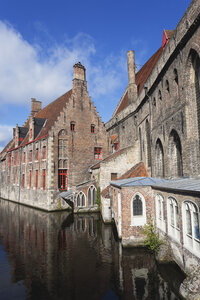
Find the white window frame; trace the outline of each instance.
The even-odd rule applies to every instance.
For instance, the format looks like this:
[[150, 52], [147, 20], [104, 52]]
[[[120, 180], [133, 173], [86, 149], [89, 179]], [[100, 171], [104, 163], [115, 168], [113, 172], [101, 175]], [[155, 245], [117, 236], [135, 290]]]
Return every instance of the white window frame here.
[[[168, 235], [172, 238], [180, 242], [180, 209], [177, 202], [176, 198], [172, 197], [168, 197], [167, 202], [167, 210], [168, 228]], [[179, 224], [177, 223], [176, 212], [176, 207], [178, 208], [178, 212]], [[173, 217], [173, 223], [175, 224], [172, 224], [171, 220]], [[172, 206], [172, 210], [171, 212], [171, 208]]]
[[[182, 205], [182, 215], [183, 221], [182, 219], [183, 227], [183, 239], [184, 247], [188, 249], [189, 251], [194, 253], [196, 256], [200, 257], [200, 237], [199, 239], [195, 237], [194, 228], [194, 218], [193, 213], [196, 211], [198, 215], [198, 223], [199, 221], [200, 216], [199, 212], [199, 208], [196, 203], [188, 199], [184, 201]], [[192, 233], [191, 235], [187, 233], [187, 225], [186, 212], [187, 206], [190, 210], [191, 216], [191, 225]]]
[[[93, 199], [93, 193], [94, 189], [96, 193], [97, 190], [96, 187], [93, 185], [91, 185], [88, 189], [88, 206], [90, 206], [90, 207], [95, 205], [95, 200], [97, 199]], [[89, 191], [91, 191], [91, 205], [89, 205]]]
[[[143, 195], [138, 192], [136, 193], [135, 193], [133, 197], [131, 199], [131, 226], [144, 226], [146, 223], [146, 202], [143, 196]], [[133, 203], [134, 199], [136, 196], [137, 194], [140, 198], [142, 202], [142, 207], [143, 211], [142, 215], [136, 216], [133, 215]]]
[[156, 226], [163, 231], [166, 232], [166, 222], [164, 216], [164, 198], [161, 194], [157, 194], [155, 197], [156, 214]]
[[[76, 199], [76, 203], [77, 207], [81, 207], [86, 207], [86, 195], [81, 191], [80, 191], [77, 196]], [[84, 195], [85, 199], [85, 205], [79, 205], [79, 206], [78, 205], [77, 200], [79, 195], [81, 195], [80, 202], [81, 200], [81, 204], [82, 204], [82, 200], [83, 202], [82, 198]]]

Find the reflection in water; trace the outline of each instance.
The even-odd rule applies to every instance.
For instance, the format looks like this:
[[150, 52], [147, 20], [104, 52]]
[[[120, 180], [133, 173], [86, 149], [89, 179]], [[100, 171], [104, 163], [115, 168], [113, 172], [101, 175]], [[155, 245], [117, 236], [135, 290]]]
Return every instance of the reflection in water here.
[[[159, 274], [153, 257], [142, 249], [122, 250], [121, 245], [114, 239], [111, 226], [102, 224], [99, 214], [79, 215], [73, 215], [68, 212], [47, 213], [15, 204], [4, 200], [0, 200], [0, 299], [78, 299], [136, 299], [140, 300], [149, 299], [179, 299], [173, 285], [171, 290], [162, 272]], [[177, 272], [176, 279], [181, 274]]]

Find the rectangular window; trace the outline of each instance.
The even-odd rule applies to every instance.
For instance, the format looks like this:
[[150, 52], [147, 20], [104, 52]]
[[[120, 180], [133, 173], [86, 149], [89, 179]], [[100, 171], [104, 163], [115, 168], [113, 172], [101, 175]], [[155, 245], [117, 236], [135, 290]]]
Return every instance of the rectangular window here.
[[27, 162], [26, 161], [26, 153], [24, 151], [23, 156], [23, 163]]
[[116, 152], [119, 148], [119, 145], [117, 141], [115, 144], [114, 142], [114, 149]]
[[111, 181], [116, 180], [117, 180], [117, 173], [111, 173]]
[[32, 162], [32, 150], [30, 150], [29, 153], [29, 162]]
[[17, 165], [18, 155], [17, 151], [16, 153], [15, 151], [15, 159], [14, 164]]
[[91, 133], [95, 133], [95, 125], [91, 125]]
[[29, 189], [31, 189], [31, 185], [32, 175], [32, 171], [30, 169], [29, 174]]
[[102, 148], [98, 147], [95, 147], [94, 150], [94, 158], [98, 160], [101, 160], [102, 158]]
[[43, 190], [45, 190], [46, 186], [46, 171], [44, 168], [43, 173]]
[[72, 132], [76, 131], [75, 130], [75, 123], [71, 123], [70, 126]]
[[36, 170], [36, 171], [35, 175], [36, 173], [35, 184], [35, 188], [37, 191], [38, 185], [38, 170]]
[[38, 161], [39, 159], [39, 150], [40, 149], [36, 148], [35, 160]]
[[68, 188], [68, 176], [67, 169], [62, 169], [58, 170], [58, 188], [61, 190], [67, 190]]
[[46, 146], [43, 146], [42, 155], [42, 159], [46, 159]]
[[8, 156], [8, 167], [10, 167], [11, 159], [11, 153], [9, 153]]

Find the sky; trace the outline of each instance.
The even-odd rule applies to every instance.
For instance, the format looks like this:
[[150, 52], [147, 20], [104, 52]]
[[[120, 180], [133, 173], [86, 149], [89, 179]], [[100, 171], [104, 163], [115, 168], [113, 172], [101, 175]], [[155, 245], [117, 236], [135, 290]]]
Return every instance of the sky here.
[[0, 152], [12, 137], [13, 129], [16, 125], [22, 126], [30, 114], [31, 104], [31, 97], [41, 101], [43, 107], [72, 88], [73, 70], [73, 65], [80, 61], [86, 68], [86, 76], [89, 94], [104, 122], [108, 121], [112, 115], [126, 87], [128, 81], [126, 56], [128, 50], [135, 50], [135, 55], [137, 70], [142, 66], [161, 45], [163, 29], [174, 29], [177, 25], [190, 3], [190, 0], [154, 0], [150, 1], [146, 0], [75, 0], [0, 0]]

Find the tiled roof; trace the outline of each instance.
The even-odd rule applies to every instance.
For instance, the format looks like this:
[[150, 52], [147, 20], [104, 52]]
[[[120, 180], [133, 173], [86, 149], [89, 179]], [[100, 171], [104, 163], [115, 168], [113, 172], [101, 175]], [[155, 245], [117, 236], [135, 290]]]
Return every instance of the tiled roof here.
[[115, 134], [111, 136], [111, 142], [113, 142], [118, 138], [118, 134]]
[[[45, 107], [34, 116], [37, 124], [41, 129], [41, 124], [45, 124], [39, 132], [37, 132], [38, 127], [36, 130], [37, 134], [38, 135], [33, 138], [40, 138], [47, 135], [49, 130], [57, 119], [60, 114], [60, 113], [64, 108], [70, 97], [72, 93], [72, 89], [60, 97], [55, 100]], [[13, 149], [14, 145], [14, 142], [9, 142], [2, 152], [1, 154], [11, 149]], [[19, 146], [23, 146], [29, 142], [29, 133], [28, 133], [23, 141]], [[29, 128], [29, 118], [24, 125], [23, 127], [25, 127]], [[46, 121], [46, 122], [43, 121], [47, 120]]]
[[[161, 46], [152, 56], [143, 66], [136, 74], [136, 77], [135, 81], [137, 86], [138, 91], [138, 95], [140, 94], [144, 85], [152, 71], [157, 62], [161, 55], [163, 51], [163, 49]], [[121, 102], [115, 114], [115, 115], [119, 113], [125, 109], [128, 105], [128, 92], [126, 92], [126, 93], [121, 101]]]
[[[127, 178], [142, 177], [148, 177], [148, 174], [144, 163], [142, 162], [139, 163], [135, 165], [121, 176], [121, 177], [118, 178], [118, 180], [129, 179]], [[109, 184], [101, 193], [101, 195], [105, 198], [109, 197], [109, 190], [110, 186]]]

